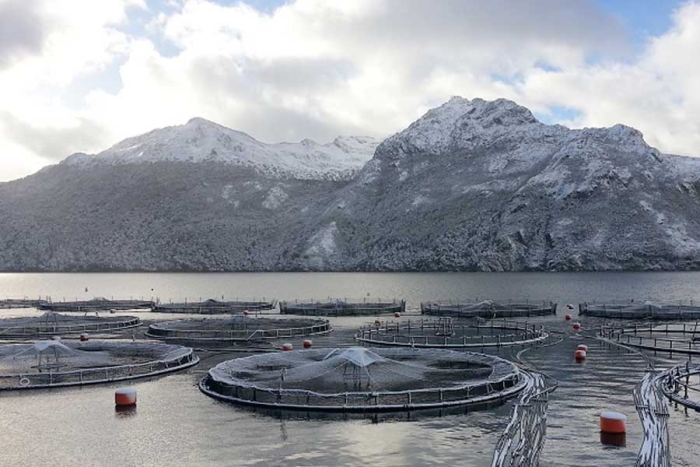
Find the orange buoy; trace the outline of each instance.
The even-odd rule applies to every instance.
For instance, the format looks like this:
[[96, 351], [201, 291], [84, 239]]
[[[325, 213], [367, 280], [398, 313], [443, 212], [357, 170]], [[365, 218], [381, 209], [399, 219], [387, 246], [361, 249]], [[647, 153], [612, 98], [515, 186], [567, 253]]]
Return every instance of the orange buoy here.
[[576, 360], [579, 361], [585, 360], [586, 356], [587, 356], [587, 352], [583, 350], [576, 350], [574, 354]]
[[80, 341], [84, 342], [89, 340], [88, 334], [84, 333], [82, 334], [80, 334]]
[[313, 342], [309, 339], [305, 339], [303, 342], [303, 348], [307, 349], [312, 347]]
[[566, 314], [564, 318], [565, 318], [566, 321], [570, 321], [572, 318], [573, 317], [569, 314]]
[[398, 318], [402, 315], [398, 312], [395, 312], [394, 315], [394, 317]]
[[573, 326], [572, 326], [574, 330], [580, 330], [581, 328], [581, 324], [577, 322], [573, 323]]
[[626, 415], [616, 412], [604, 412], [600, 414], [600, 428], [601, 432], [608, 433], [618, 434], [626, 432], [626, 427], [625, 423], [627, 419]]
[[115, 406], [132, 406], [136, 405], [137, 401], [137, 393], [135, 389], [130, 387], [126, 388], [120, 388], [115, 391]]
[[588, 352], [588, 348], [587, 346], [583, 344], [579, 344], [577, 347], [577, 350], [581, 350], [587, 353]]
[[289, 351], [293, 350], [293, 345], [290, 343], [285, 343], [281, 346], [281, 350], [284, 351]]

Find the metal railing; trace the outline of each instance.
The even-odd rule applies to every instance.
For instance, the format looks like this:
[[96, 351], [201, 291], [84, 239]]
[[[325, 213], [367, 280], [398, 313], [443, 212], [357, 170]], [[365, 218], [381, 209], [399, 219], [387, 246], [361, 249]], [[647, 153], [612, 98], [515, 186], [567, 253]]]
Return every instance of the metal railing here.
[[330, 332], [332, 329], [329, 321], [325, 320], [323, 323], [307, 326], [290, 328], [274, 329], [213, 330], [191, 329], [176, 329], [164, 327], [157, 324], [150, 325], [146, 335], [151, 337], [162, 338], [205, 340], [245, 341], [287, 338], [322, 334]]
[[20, 326], [0, 327], [0, 337], [24, 337], [73, 334], [87, 332], [113, 331], [140, 326], [141, 322], [139, 318], [131, 317], [125, 317], [126, 319], [120, 321], [112, 320], [99, 323], [69, 324], [43, 324], [24, 326]]
[[[479, 325], [451, 324], [452, 335], [425, 335], [426, 331], [440, 332], [445, 327], [444, 320], [429, 320], [421, 319], [395, 323], [385, 322], [383, 326], [376, 327], [368, 326], [359, 329], [355, 337], [356, 340], [364, 344], [425, 348], [476, 348], [499, 347], [529, 344], [545, 340], [548, 336], [543, 326], [535, 324], [531, 325], [512, 321], [493, 321], [489, 324]], [[460, 331], [475, 330], [477, 335], [458, 335]], [[495, 330], [504, 331], [516, 331], [509, 334], [492, 334]], [[490, 330], [492, 335], [478, 334], [481, 330]]]
[[328, 394], [308, 390], [279, 388], [275, 389], [250, 385], [224, 383], [207, 376], [200, 381], [200, 390], [213, 397], [248, 405], [292, 409], [332, 411], [392, 411], [447, 407], [461, 405], [501, 402], [518, 394], [525, 386], [526, 380], [519, 371], [499, 378], [488, 379], [475, 383], [452, 388], [436, 388], [396, 391], [349, 392]]

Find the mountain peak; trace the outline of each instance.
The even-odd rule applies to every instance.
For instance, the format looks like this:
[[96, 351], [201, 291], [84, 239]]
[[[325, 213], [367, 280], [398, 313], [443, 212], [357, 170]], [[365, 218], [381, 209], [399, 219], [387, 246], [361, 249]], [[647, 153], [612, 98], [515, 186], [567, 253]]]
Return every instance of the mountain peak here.
[[205, 125], [218, 126], [222, 126], [220, 125], [207, 119], [200, 117], [193, 117], [187, 121], [186, 126]]
[[507, 99], [498, 99], [489, 101], [478, 98], [470, 100], [458, 96], [454, 96], [443, 104], [430, 110], [406, 129], [386, 140], [381, 146], [396, 155], [407, 152], [415, 151], [439, 154], [451, 149], [472, 147], [481, 141], [492, 140], [503, 134], [533, 127], [544, 127], [527, 108]]
[[243, 132], [237, 131], [200, 117], [193, 117], [186, 124], [156, 129], [144, 134], [126, 139], [94, 156], [76, 155], [67, 158], [63, 163], [75, 166], [89, 166], [95, 164], [116, 165], [138, 163], [171, 162], [215, 162], [250, 167], [273, 177], [307, 179], [346, 179], [351, 177], [371, 158], [378, 143], [371, 139], [359, 137], [355, 143], [342, 145], [330, 143], [322, 145], [308, 139], [295, 143], [266, 144]]

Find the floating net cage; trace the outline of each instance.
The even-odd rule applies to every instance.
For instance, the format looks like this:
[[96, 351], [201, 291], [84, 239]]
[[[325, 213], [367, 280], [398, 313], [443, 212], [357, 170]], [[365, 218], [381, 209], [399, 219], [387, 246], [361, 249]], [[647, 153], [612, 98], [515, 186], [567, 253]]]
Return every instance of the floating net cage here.
[[96, 299], [81, 301], [62, 301], [58, 302], [49, 301], [43, 302], [38, 304], [38, 308], [42, 310], [46, 310], [64, 312], [88, 312], [114, 310], [124, 310], [151, 309], [154, 304], [152, 301], [138, 300], [109, 300], [105, 298], [94, 298]]
[[28, 308], [37, 308], [46, 302], [40, 299], [29, 299], [26, 298], [22, 299], [8, 299], [0, 300], [0, 309], [5, 309]]
[[209, 300], [194, 302], [170, 303], [166, 304], [158, 303], [154, 305], [153, 312], [176, 313], [215, 314], [221, 314], [248, 311], [254, 312], [274, 309], [277, 305], [277, 301], [273, 299], [270, 301], [263, 300], [259, 301], [253, 300], [247, 301], [243, 300], [229, 301], [220, 301], [209, 299]]
[[626, 327], [603, 327], [600, 331], [600, 336], [607, 339], [626, 346], [653, 351], [693, 355], [700, 354], [700, 322], [690, 323], [642, 324]]
[[526, 301], [510, 301], [512, 300], [498, 302], [491, 300], [481, 300], [483, 301], [465, 302], [439, 301], [433, 302], [425, 302], [421, 303], [421, 314], [446, 316], [463, 317], [500, 318], [507, 318], [540, 316], [556, 314], [557, 304], [546, 300], [540, 301], [524, 300]]
[[140, 319], [132, 316], [110, 316], [106, 317], [94, 316], [70, 316], [52, 312], [47, 312], [39, 316], [0, 319], [0, 338], [35, 337], [75, 334], [87, 332], [110, 332], [140, 326]]
[[55, 387], [104, 383], [153, 376], [186, 368], [196, 364], [199, 360], [190, 348], [174, 345], [144, 342], [63, 342], [50, 340], [24, 344], [17, 344], [0, 346], [0, 390]]
[[257, 318], [236, 316], [228, 319], [200, 319], [169, 321], [151, 324], [146, 334], [151, 337], [166, 339], [177, 339], [215, 341], [253, 341], [314, 335], [328, 333], [332, 329], [328, 320], [318, 319], [289, 319]]
[[548, 335], [542, 325], [503, 320], [495, 320], [485, 323], [462, 321], [447, 317], [436, 319], [424, 319], [395, 322], [376, 323], [359, 329], [355, 338], [364, 345], [427, 348], [463, 348], [482, 349], [490, 347], [498, 347], [533, 344], [546, 339]]
[[584, 316], [598, 317], [612, 319], [643, 319], [666, 320], [689, 320], [700, 319], [700, 303], [695, 304], [691, 301], [668, 304], [650, 301], [639, 301], [631, 300], [627, 302], [611, 303], [590, 303], [586, 302], [579, 304], [579, 313]]
[[279, 409], [296, 409], [310, 411], [373, 412], [386, 411], [401, 411], [478, 404], [499, 403], [517, 394], [525, 386], [528, 376], [509, 361], [490, 355], [441, 349], [367, 348], [356, 347], [341, 349], [320, 349], [262, 354], [223, 362], [210, 370], [207, 376], [200, 381], [200, 389], [209, 396], [241, 404]]
[[333, 299], [329, 298], [323, 301], [307, 300], [284, 301], [280, 302], [280, 312], [284, 314], [312, 315], [335, 316], [351, 316], [372, 315], [388, 313], [404, 312], [406, 307], [406, 300], [356, 299]]

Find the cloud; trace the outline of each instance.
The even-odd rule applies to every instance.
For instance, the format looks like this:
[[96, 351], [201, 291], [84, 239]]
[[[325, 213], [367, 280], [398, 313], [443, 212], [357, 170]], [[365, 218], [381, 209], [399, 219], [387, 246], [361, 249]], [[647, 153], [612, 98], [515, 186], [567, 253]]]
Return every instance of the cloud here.
[[34, 54], [41, 51], [46, 34], [44, 21], [38, 11], [39, 5], [39, 0], [0, 0], [0, 69], [10, 65], [15, 60], [29, 54]]
[[[642, 129], [649, 141], [665, 151], [700, 155], [700, 96], [693, 87], [700, 77], [700, 64], [690, 57], [700, 56], [700, 4], [691, 1], [674, 13], [672, 29], [640, 48], [631, 43], [631, 34], [617, 18], [599, 9], [596, 2], [555, 0], [468, 2], [457, 0], [356, 0], [352, 1], [304, 0], [290, 1], [273, 10], [260, 11], [243, 3], [222, 5], [206, 0], [176, 1], [161, 11], [148, 9], [144, 1], [129, 0], [49, 2], [35, 11], [28, 8], [21, 14], [41, 14], [45, 34], [17, 55], [0, 73], [0, 106], [4, 111], [4, 130], [0, 129], [0, 154], [6, 153], [2, 141], [10, 141], [30, 155], [56, 160], [70, 151], [98, 151], [123, 138], [158, 127], [183, 123], [193, 116], [203, 116], [269, 142], [310, 138], [324, 142], [340, 134], [366, 134], [382, 137], [399, 130], [451, 96], [513, 99], [550, 119], [565, 118], [572, 126], [607, 126], [621, 122]], [[78, 85], [85, 86], [81, 99], [75, 99]]]
[[7, 113], [0, 113], [0, 127], [13, 143], [28, 150], [34, 154], [40, 154], [45, 160], [57, 162], [65, 158], [67, 154], [78, 152], [87, 147], [94, 147], [102, 143], [109, 134], [108, 131], [95, 122], [84, 118], [78, 118], [62, 127], [53, 126], [45, 127], [36, 126], [18, 119], [14, 115]]

